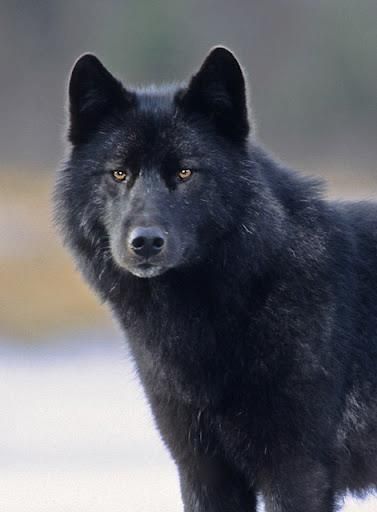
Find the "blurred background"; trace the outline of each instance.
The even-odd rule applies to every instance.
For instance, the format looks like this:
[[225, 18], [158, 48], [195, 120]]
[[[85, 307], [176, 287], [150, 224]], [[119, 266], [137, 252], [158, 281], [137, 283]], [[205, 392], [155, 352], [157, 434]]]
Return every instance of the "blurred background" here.
[[[236, 2], [203, 0], [115, 1], [84, 0], [59, 2], [0, 0], [0, 291], [0, 338], [1, 404], [5, 404], [0, 422], [0, 482], [7, 483], [0, 492], [0, 510], [19, 512], [63, 511], [180, 510], [176, 473], [156, 434], [125, 345], [106, 310], [100, 306], [74, 269], [73, 263], [60, 244], [51, 221], [51, 194], [54, 171], [65, 155], [66, 91], [69, 72], [76, 58], [83, 52], [95, 52], [113, 73], [131, 85], [186, 79], [200, 64], [211, 45], [224, 44], [238, 55], [247, 73], [251, 92], [251, 104], [259, 140], [284, 162], [307, 173], [324, 176], [328, 182], [328, 192], [332, 197], [377, 198], [377, 1], [338, 0], [285, 0], [240, 0]], [[364, 510], [363, 505], [349, 501], [347, 510]]]

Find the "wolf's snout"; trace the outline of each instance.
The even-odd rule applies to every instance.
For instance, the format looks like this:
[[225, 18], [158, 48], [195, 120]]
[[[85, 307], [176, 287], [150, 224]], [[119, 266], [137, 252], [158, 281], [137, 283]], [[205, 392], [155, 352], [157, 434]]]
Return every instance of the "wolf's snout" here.
[[136, 227], [131, 232], [128, 242], [129, 249], [134, 253], [139, 256], [146, 259], [156, 255], [161, 252], [166, 242], [166, 237], [163, 232], [159, 227]]

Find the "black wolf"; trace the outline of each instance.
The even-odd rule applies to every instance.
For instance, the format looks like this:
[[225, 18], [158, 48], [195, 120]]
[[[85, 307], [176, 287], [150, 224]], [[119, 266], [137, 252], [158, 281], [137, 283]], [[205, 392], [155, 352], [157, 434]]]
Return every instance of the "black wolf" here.
[[320, 184], [283, 167], [260, 148], [250, 134], [245, 81], [241, 66], [229, 50], [219, 47], [211, 51], [200, 69], [186, 85], [135, 89], [126, 88], [108, 72], [94, 55], [83, 55], [73, 67], [69, 88], [71, 156], [59, 172], [55, 191], [56, 219], [82, 273], [123, 326], [160, 433], [178, 467], [185, 512], [255, 512], [257, 494], [262, 494], [269, 512], [334, 512], [338, 498], [348, 490], [359, 492], [377, 484], [377, 205], [372, 203], [330, 202], [324, 198]]

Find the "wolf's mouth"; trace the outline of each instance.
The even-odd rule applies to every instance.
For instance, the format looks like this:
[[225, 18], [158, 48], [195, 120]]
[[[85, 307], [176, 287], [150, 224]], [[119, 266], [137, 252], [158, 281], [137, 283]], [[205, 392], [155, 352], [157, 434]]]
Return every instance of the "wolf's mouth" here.
[[166, 268], [158, 265], [154, 265], [150, 263], [142, 263], [129, 269], [130, 272], [134, 275], [140, 278], [149, 278], [157, 276], [161, 274], [167, 270]]

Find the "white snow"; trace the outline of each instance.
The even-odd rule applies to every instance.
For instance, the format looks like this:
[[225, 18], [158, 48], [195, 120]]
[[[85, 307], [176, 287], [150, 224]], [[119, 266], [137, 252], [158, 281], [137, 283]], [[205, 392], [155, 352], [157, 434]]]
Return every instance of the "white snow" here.
[[[45, 349], [30, 349], [0, 345], [0, 511], [11, 512], [182, 512], [176, 470], [155, 429], [139, 383], [125, 350], [120, 342], [107, 343], [94, 339], [91, 345], [77, 341], [64, 348], [59, 344]], [[377, 510], [377, 499], [371, 498], [363, 502], [347, 499], [346, 512], [357, 512]]]

